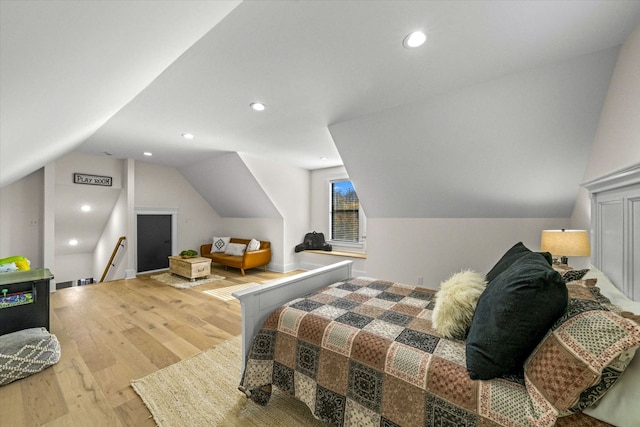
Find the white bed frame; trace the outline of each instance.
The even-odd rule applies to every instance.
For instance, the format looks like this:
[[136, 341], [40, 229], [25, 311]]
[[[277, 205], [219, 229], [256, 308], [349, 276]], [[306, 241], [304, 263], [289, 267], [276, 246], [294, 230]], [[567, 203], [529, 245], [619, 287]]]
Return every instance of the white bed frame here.
[[231, 295], [240, 300], [242, 312], [242, 372], [244, 371], [247, 355], [251, 346], [253, 338], [270, 313], [288, 301], [301, 297], [326, 286], [352, 277], [352, 261], [344, 261], [295, 275], [272, 281], [265, 284], [235, 292]]
[[616, 287], [629, 298], [635, 301], [640, 301], [640, 163], [628, 168], [623, 169], [588, 182], [582, 185], [590, 192], [591, 200], [592, 264], [608, 276]]

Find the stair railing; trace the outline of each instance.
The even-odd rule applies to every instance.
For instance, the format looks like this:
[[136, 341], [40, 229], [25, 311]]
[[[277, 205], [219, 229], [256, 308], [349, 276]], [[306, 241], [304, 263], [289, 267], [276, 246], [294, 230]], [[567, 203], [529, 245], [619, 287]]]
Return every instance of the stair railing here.
[[115, 267], [114, 260], [120, 248], [124, 248], [124, 242], [127, 238], [125, 236], [121, 236], [118, 241], [114, 248], [111, 256], [106, 266], [102, 276], [100, 280], [100, 283], [104, 281], [111, 267]]

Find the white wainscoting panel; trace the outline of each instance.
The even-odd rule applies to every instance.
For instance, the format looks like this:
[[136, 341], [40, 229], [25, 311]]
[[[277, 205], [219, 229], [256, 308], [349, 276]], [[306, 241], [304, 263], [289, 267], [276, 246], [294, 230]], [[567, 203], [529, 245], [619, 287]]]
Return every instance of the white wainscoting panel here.
[[640, 301], [640, 165], [636, 165], [590, 182], [583, 184], [590, 192], [592, 199], [592, 263], [610, 278], [614, 285], [628, 297], [636, 301]]

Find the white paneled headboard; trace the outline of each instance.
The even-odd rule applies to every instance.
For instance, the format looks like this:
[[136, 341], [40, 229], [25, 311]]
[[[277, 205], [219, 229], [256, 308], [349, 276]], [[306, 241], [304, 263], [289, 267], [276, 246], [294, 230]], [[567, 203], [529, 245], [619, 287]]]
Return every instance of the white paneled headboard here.
[[628, 297], [636, 301], [640, 301], [640, 164], [634, 166], [588, 182], [582, 185], [591, 193], [591, 215], [593, 250], [592, 255], [592, 264], [605, 273], [618, 288]]

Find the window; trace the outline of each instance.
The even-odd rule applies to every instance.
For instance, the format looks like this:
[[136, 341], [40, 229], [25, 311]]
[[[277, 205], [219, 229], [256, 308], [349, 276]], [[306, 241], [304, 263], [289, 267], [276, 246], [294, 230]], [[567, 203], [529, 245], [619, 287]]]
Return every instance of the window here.
[[348, 243], [361, 243], [361, 234], [360, 219], [361, 211], [358, 197], [350, 180], [331, 181], [331, 201], [330, 224], [330, 240]]

